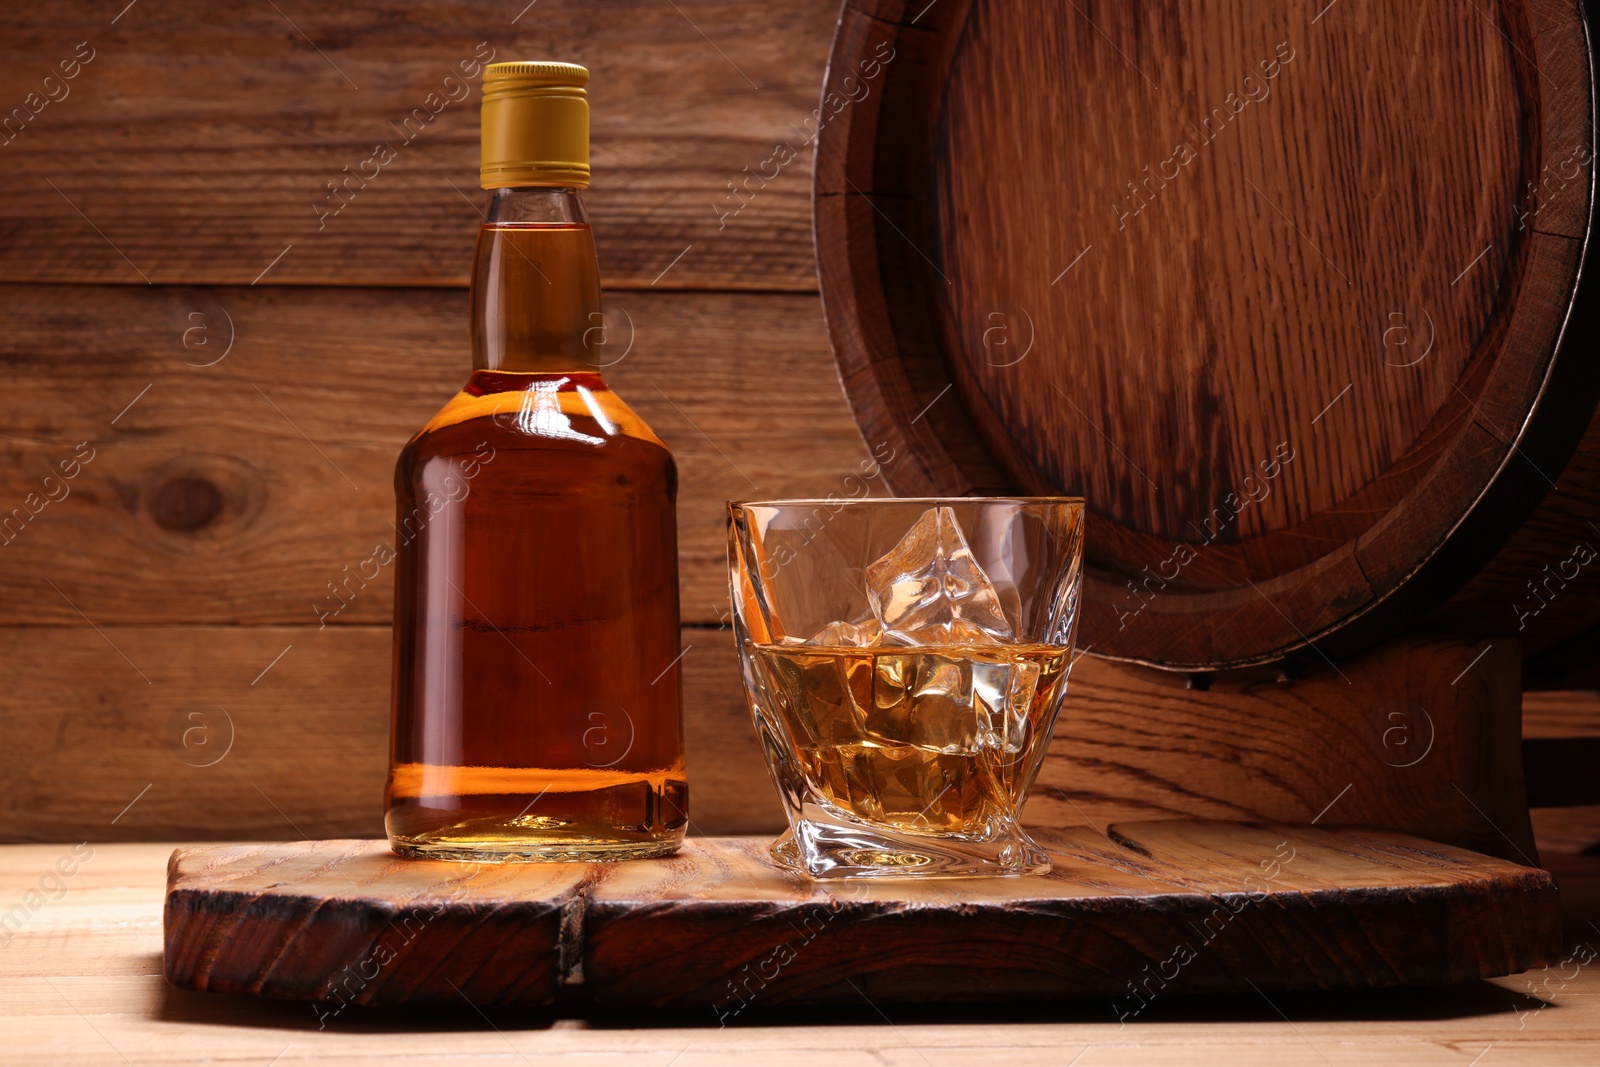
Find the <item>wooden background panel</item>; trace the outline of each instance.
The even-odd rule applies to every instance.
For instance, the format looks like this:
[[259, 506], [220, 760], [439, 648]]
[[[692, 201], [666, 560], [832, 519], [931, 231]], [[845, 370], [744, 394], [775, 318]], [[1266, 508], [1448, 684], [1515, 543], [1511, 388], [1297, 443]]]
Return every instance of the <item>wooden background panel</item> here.
[[[0, 286], [0, 361], [9, 382], [0, 399], [0, 525], [10, 516], [0, 553], [0, 622], [82, 624], [78, 610], [97, 624], [203, 623], [318, 623], [327, 610], [338, 623], [387, 623], [392, 613], [392, 576], [343, 586], [382, 543], [393, 544], [393, 463], [402, 445], [463, 383], [469, 370], [466, 293], [458, 290]], [[839, 396], [816, 296], [626, 292], [607, 298], [618, 360], [607, 378], [665, 439], [679, 461], [683, 607], [686, 621], [721, 622], [727, 609], [724, 518], [726, 500], [882, 492], [882, 480], [858, 477], [869, 456]], [[45, 480], [83, 441], [92, 451], [74, 479]], [[328, 583], [356, 592], [335, 598]]]
[[[13, 13], [0, 49], [0, 99], [25, 107], [0, 134], [0, 283], [0, 309], [0, 524], [1, 718], [21, 739], [2, 756], [7, 832], [32, 837], [279, 836], [376, 832], [387, 736], [389, 578], [375, 578], [318, 630], [329, 589], [392, 537], [391, 467], [402, 443], [460, 386], [468, 369], [466, 283], [477, 216], [477, 90], [444, 105], [425, 100], [464, 59], [553, 57], [591, 66], [596, 186], [590, 193], [618, 362], [607, 376], [672, 447], [679, 463], [684, 618], [725, 621], [724, 500], [859, 492], [866, 451], [839, 393], [815, 290], [809, 215], [810, 149], [823, 66], [838, 7], [830, 0], [465, 3], [330, 7], [178, 1], [113, 10], [75, 1]], [[778, 809], [744, 714], [728, 635], [686, 630], [688, 740], [697, 832], [765, 832], [779, 825]], [[398, 146], [394, 158], [333, 213], [324, 183], [357, 169], [379, 139]], [[439, 110], [412, 138], [396, 126], [419, 105]], [[212, 767], [206, 760], [225, 728], [236, 744]], [[76, 76], [43, 83], [66, 60]]]
[[[382, 626], [292, 627], [150, 627], [0, 627], [0, 729], [9, 741], [0, 751], [0, 841], [381, 837], [389, 726], [390, 629]], [[730, 631], [685, 629], [684, 690], [693, 833], [772, 833], [783, 821], [740, 691]]]
[[1600, 858], [1600, 805], [1584, 805], [1573, 807], [1534, 809], [1531, 814], [1536, 840], [1540, 848], [1542, 860], [1548, 863], [1550, 856], [1557, 854], [1584, 854], [1589, 857]]
[[[429, 0], [403, 5], [165, 1], [122, 6], [76, 0], [10, 9], [0, 49], [0, 106], [16, 117], [0, 137], [6, 195], [0, 199], [0, 280], [248, 284], [292, 244], [267, 277], [276, 284], [463, 285], [467, 280], [478, 207], [478, 84], [444, 81], [476, 59], [564, 59], [590, 66], [595, 186], [589, 199], [607, 285], [650, 285], [687, 246], [694, 246], [658, 283], [678, 287], [814, 289], [809, 200], [813, 116], [838, 5], [830, 0], [680, 0], [494, 2]], [[335, 217], [328, 184], [349, 174], [363, 175]], [[368, 164], [380, 142], [394, 149], [388, 164]], [[769, 163], [780, 143], [794, 149], [787, 163]], [[408, 137], [399, 126], [420, 107]]]
[[1523, 737], [1536, 739], [1589, 738], [1600, 737], [1600, 692], [1589, 690], [1537, 691], [1525, 693], [1523, 699]]
[[[714, 624], [726, 611], [721, 510], [724, 499], [852, 493], [867, 453], [839, 390], [815, 290], [809, 215], [810, 129], [837, 6], [832, 0], [652, 0], [424, 3], [394, 6], [146, 0], [130, 7], [70, 1], [11, 12], [0, 45], [0, 108], [18, 107], [83, 40], [95, 51], [61, 98], [0, 137], [0, 284], [0, 307], [0, 518], [51, 486], [43, 478], [88, 441], [95, 458], [0, 550], [0, 755], [0, 839], [223, 838], [377, 834], [387, 735], [390, 590], [384, 574], [319, 632], [314, 601], [388, 534], [391, 465], [400, 446], [462, 381], [467, 367], [465, 292], [476, 213], [476, 93], [449, 105], [320, 231], [314, 206], [327, 183], [353, 168], [483, 40], [499, 57], [560, 56], [591, 65], [597, 187], [590, 193], [616, 340], [635, 344], [609, 376], [679, 457], [685, 620]], [[1233, 730], [1234, 712], [1165, 687], [1139, 696], [1123, 669], [1083, 659], [1032, 819], [1043, 824], [1103, 823], [1103, 792], [1125, 788], [1138, 811], [1231, 812], [1229, 768], [1173, 730], [1134, 731], [1163, 707]], [[771, 833], [782, 821], [744, 711], [730, 633], [691, 626], [684, 630], [688, 744], [696, 832]], [[1308, 818], [1322, 770], [1293, 786], [1273, 777], [1244, 802], [1282, 818], [1287, 795]], [[1094, 737], [1157, 750], [1107, 770], [1082, 757]], [[727, 183], [759, 169], [780, 143], [797, 150], [775, 177], [730, 194]], [[1259, 695], [1247, 720], [1260, 726], [1294, 710]], [[1130, 770], [1157, 764], [1190, 768], [1196, 785]], [[1081, 733], [1088, 701], [1103, 701], [1096, 735]], [[227, 729], [235, 745], [212, 767], [210, 761]], [[788, 290], [761, 294], [668, 290]]]
[[[342, 625], [326, 629], [268, 626], [0, 627], [0, 729], [10, 741], [0, 752], [0, 841], [201, 839], [379, 836], [387, 746], [390, 635], [384, 626]], [[1389, 696], [1428, 686], [1428, 678], [1404, 678], [1404, 664], [1390, 653], [1352, 694], [1336, 676], [1311, 689], [1268, 682], [1196, 692], [1155, 673], [1083, 656], [1077, 664], [1051, 752], [1026, 814], [1030, 825], [1068, 827], [1152, 817], [1278, 818], [1396, 826], [1437, 839], [1474, 832], [1487, 852], [1506, 853], [1504, 842], [1448, 784], [1456, 780], [1486, 812], [1507, 800], [1466, 774], [1479, 720], [1471, 709], [1492, 696], [1487, 678], [1463, 678], [1453, 706], [1432, 708], [1437, 745], [1413, 767], [1405, 744], [1422, 743], [1421, 719], [1409, 718], [1398, 741]], [[783, 827], [783, 815], [750, 726], [730, 630], [688, 627], [683, 632], [686, 733], [693, 833], [770, 834]], [[1599, 808], [1549, 814], [1539, 823], [1541, 846], [1569, 849], [1600, 839]], [[1554, 699], [1592, 711], [1594, 700], [1574, 694]]]

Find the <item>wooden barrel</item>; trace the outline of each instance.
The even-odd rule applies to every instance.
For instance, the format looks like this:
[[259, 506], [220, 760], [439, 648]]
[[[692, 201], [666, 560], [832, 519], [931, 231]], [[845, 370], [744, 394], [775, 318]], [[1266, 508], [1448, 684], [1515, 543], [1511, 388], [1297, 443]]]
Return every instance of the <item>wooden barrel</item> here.
[[1578, 0], [1500, 0], [1428, 6], [1367, 0], [1270, 5], [1244, 0], [1062, 4], [1054, 0], [848, 0], [841, 17], [821, 104], [814, 202], [821, 288], [840, 373], [866, 440], [900, 494], [1081, 493], [1091, 508], [1083, 641], [1097, 654], [1191, 672], [1340, 653], [1424, 620], [1524, 638], [1529, 655], [1568, 655], [1600, 618], [1600, 432], [1590, 427], [1600, 395], [1596, 289], [1580, 295], [1593, 195], [1595, 124], [1589, 31]]

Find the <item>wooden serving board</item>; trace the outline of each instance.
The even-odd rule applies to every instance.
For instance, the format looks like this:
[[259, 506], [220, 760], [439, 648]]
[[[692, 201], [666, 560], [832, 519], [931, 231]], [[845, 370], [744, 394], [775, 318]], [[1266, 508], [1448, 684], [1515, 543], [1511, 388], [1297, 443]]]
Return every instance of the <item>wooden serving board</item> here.
[[762, 838], [692, 838], [673, 859], [622, 864], [480, 865], [398, 859], [382, 841], [346, 840], [178, 849], [170, 859], [165, 914], [166, 977], [178, 987], [322, 1002], [328, 1012], [351, 1003], [382, 1006], [444, 1004], [533, 1008], [666, 1008], [725, 1021], [746, 1009], [785, 1005], [1043, 1000], [1112, 996], [1118, 1013], [1133, 1013], [1152, 996], [1260, 988], [1333, 989], [1449, 982], [1508, 974], [1550, 962], [1560, 953], [1557, 891], [1549, 873], [1392, 832], [1201, 821], [1160, 821], [1040, 833], [1056, 867], [1045, 877], [818, 884], [771, 865]]

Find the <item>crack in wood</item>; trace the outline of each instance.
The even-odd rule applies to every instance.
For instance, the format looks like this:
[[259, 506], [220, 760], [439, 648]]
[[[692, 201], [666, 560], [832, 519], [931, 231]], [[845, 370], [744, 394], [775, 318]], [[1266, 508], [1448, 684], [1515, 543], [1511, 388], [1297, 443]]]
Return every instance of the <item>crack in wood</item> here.
[[563, 988], [584, 986], [583, 956], [584, 952], [584, 920], [589, 901], [587, 887], [580, 887], [563, 905], [559, 932], [557, 970], [556, 977], [558, 986]]

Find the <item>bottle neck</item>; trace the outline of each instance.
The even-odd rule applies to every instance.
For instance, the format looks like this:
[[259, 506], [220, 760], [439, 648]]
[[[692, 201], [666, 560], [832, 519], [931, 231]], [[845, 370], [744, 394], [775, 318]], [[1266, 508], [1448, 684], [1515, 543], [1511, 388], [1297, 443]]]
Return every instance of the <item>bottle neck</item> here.
[[518, 187], [493, 190], [489, 212], [478, 236], [471, 292], [472, 310], [471, 331], [474, 369], [521, 373], [593, 372], [596, 358], [590, 343], [603, 341], [599, 276], [596, 252], [579, 190], [571, 187]]

